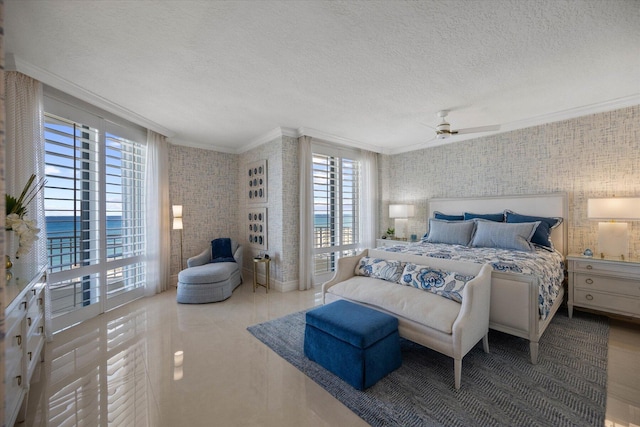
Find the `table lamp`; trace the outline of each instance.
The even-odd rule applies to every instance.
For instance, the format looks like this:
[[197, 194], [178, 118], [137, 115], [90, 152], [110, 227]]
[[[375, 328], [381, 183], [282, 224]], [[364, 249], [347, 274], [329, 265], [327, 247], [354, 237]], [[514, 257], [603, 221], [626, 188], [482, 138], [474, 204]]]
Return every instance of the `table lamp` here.
[[615, 197], [613, 198], [592, 198], [587, 200], [587, 217], [593, 221], [599, 221], [598, 228], [598, 252], [601, 258], [610, 257], [620, 257], [623, 261], [629, 252], [629, 237], [627, 221], [635, 221], [640, 220], [640, 198], [630, 197]]

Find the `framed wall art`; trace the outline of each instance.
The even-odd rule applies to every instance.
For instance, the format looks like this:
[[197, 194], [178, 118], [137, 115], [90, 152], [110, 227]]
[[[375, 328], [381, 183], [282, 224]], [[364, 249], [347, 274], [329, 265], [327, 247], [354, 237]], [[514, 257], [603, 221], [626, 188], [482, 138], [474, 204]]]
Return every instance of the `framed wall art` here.
[[267, 244], [268, 240], [267, 235], [267, 208], [253, 208], [248, 210], [248, 239], [250, 246], [263, 250], [268, 250]]
[[249, 164], [247, 176], [248, 184], [247, 188], [248, 199], [249, 203], [267, 203], [267, 160], [265, 159]]

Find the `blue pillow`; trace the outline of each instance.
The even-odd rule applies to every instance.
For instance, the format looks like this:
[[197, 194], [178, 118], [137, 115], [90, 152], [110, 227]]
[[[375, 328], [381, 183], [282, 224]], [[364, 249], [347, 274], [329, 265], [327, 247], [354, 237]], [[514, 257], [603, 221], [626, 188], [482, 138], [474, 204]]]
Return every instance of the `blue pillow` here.
[[219, 238], [211, 241], [212, 248], [211, 252], [212, 256], [211, 263], [224, 262], [235, 262], [231, 248], [231, 238]]
[[429, 221], [429, 231], [423, 240], [429, 243], [442, 243], [467, 246], [474, 232], [475, 223], [472, 221], [449, 221], [432, 218]]
[[445, 220], [450, 221], [460, 221], [464, 220], [464, 215], [450, 215], [442, 213], [438, 211], [434, 211], [434, 218], [437, 219]]
[[539, 246], [552, 251], [554, 250], [553, 244], [550, 238], [551, 230], [562, 223], [563, 219], [558, 217], [546, 217], [523, 215], [507, 210], [506, 212], [506, 223], [520, 223], [540, 221], [540, 224], [537, 228], [531, 240], [532, 243]]
[[464, 220], [478, 219], [482, 219], [497, 222], [504, 222], [504, 213], [488, 214], [478, 214], [465, 212], [464, 215]]
[[470, 246], [475, 247], [487, 247], [503, 249], [511, 249], [515, 250], [532, 252], [536, 249], [531, 242], [531, 238], [540, 222], [518, 223], [501, 223], [478, 219], [476, 222], [476, 230], [472, 240]]

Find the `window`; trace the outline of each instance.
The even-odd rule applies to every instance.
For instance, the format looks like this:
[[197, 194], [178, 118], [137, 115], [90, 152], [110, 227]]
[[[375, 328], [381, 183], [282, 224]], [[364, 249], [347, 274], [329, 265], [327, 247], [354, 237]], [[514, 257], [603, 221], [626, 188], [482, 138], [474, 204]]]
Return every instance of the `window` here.
[[314, 282], [326, 281], [335, 271], [337, 257], [355, 254], [360, 242], [360, 199], [359, 195], [360, 181], [360, 162], [355, 159], [342, 156], [318, 153], [314, 148], [313, 160], [314, 224], [314, 253], [313, 260]]
[[52, 98], [45, 98], [45, 171], [47, 182], [44, 190], [47, 245], [53, 326], [54, 331], [94, 316], [143, 295], [145, 272], [143, 257], [145, 252], [144, 224], [144, 170], [146, 147], [139, 141], [144, 141], [144, 133], [139, 129], [131, 129]]

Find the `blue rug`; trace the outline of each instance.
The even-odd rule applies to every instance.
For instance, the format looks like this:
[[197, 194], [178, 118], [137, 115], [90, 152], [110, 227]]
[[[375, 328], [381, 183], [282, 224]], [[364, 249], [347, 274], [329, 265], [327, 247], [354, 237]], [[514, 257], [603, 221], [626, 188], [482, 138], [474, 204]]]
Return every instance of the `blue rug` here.
[[365, 392], [356, 390], [320, 366], [309, 360], [303, 355], [304, 311], [247, 328], [253, 335], [312, 379], [368, 423], [376, 426], [603, 426], [605, 418], [607, 368], [607, 348], [609, 327], [607, 318], [575, 311], [573, 319], [569, 319], [565, 310], [560, 309], [540, 341], [539, 364], [533, 365], [529, 363], [528, 341], [492, 330], [489, 337], [490, 354], [484, 354], [480, 343], [463, 358], [462, 389], [454, 390], [453, 359], [406, 340], [401, 340], [403, 365]]

